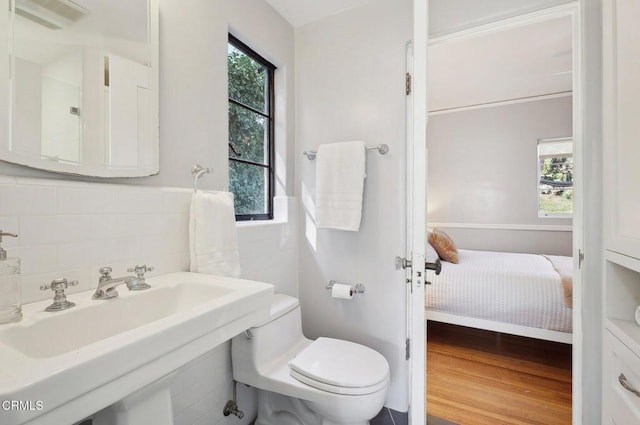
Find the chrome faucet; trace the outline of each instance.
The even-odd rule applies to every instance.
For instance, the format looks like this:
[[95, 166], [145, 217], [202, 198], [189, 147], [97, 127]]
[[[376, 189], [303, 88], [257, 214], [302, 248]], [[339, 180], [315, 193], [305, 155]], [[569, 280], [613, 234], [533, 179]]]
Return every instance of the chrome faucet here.
[[113, 298], [118, 296], [118, 292], [115, 288], [121, 284], [125, 284], [129, 285], [132, 280], [137, 278], [134, 276], [128, 276], [117, 278], [112, 278], [110, 274], [112, 271], [112, 267], [103, 267], [99, 269], [100, 276], [98, 286], [92, 298], [98, 300], [103, 300]]

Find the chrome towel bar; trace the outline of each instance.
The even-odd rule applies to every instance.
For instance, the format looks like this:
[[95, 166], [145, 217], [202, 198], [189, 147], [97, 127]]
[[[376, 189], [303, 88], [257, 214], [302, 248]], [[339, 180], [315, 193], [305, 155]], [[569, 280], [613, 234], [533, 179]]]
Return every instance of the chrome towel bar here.
[[[384, 155], [386, 155], [389, 151], [389, 146], [386, 144], [379, 144], [381, 145], [371, 146], [366, 146], [367, 151], [368, 150], [377, 150], [379, 154]], [[303, 154], [304, 155], [310, 160], [314, 160], [316, 159], [317, 151], [313, 150], [315, 151], [304, 151]]]

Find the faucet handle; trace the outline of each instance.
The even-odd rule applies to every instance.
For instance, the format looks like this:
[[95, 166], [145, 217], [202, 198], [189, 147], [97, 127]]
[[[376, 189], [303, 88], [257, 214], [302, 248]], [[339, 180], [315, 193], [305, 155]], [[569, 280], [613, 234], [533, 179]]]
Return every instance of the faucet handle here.
[[145, 273], [149, 271], [153, 271], [155, 267], [151, 266], [147, 266], [146, 264], [141, 264], [143, 265], [136, 265], [132, 268], [128, 268], [127, 271], [131, 273], [136, 273], [139, 277]]
[[44, 291], [45, 290], [62, 291], [70, 286], [77, 286], [79, 282], [77, 280], [67, 281], [68, 279], [61, 278], [53, 280], [50, 284], [44, 284], [40, 286], [40, 289]]
[[112, 272], [112, 268], [110, 267], [101, 267], [99, 270], [99, 272], [102, 276], [104, 278], [110, 278], [110, 273]]
[[146, 283], [145, 274], [148, 271], [153, 271], [154, 267], [144, 264], [140, 265], [137, 265], [131, 268], [126, 269], [130, 273], [136, 273], [136, 278], [131, 280], [127, 284], [129, 290], [141, 290], [148, 289], [152, 286]]
[[44, 284], [40, 286], [40, 290], [45, 290], [52, 289], [55, 293], [52, 304], [45, 308], [45, 311], [52, 312], [64, 310], [73, 307], [75, 304], [67, 300], [64, 291], [68, 286], [74, 286], [78, 285], [78, 280], [67, 281], [67, 279], [61, 278], [53, 280], [50, 284]]

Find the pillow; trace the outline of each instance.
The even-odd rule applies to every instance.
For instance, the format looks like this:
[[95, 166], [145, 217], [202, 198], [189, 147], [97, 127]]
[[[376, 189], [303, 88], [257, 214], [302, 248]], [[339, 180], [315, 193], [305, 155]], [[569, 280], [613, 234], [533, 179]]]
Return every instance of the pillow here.
[[438, 254], [434, 248], [430, 243], [427, 243], [425, 254], [425, 258], [426, 262], [435, 263], [439, 258]]
[[432, 232], [429, 235], [428, 240], [443, 261], [447, 261], [455, 264], [459, 263], [458, 252], [453, 242], [449, 236], [444, 232], [437, 228], [434, 228]]

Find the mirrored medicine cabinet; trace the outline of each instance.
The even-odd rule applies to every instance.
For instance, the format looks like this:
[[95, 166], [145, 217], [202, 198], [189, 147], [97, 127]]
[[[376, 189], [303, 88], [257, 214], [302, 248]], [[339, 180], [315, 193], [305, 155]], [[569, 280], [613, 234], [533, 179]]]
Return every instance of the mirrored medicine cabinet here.
[[158, 0], [0, 0], [0, 48], [7, 51], [0, 53], [0, 79], [6, 84], [0, 84], [0, 130], [5, 137], [0, 137], [0, 160], [55, 172], [101, 177], [133, 177], [153, 175], [159, 171], [158, 96]]

